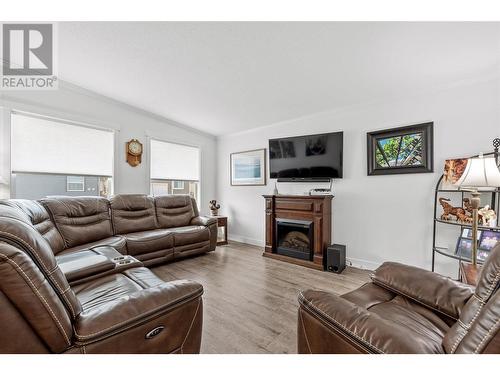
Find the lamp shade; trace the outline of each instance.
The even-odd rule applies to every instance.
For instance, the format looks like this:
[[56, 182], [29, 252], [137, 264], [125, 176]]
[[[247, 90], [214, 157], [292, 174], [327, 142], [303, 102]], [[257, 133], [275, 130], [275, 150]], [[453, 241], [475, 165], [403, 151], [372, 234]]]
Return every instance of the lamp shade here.
[[484, 189], [500, 187], [500, 171], [497, 165], [494, 157], [484, 157], [480, 154], [478, 157], [470, 158], [467, 163], [466, 168], [460, 179], [454, 184], [462, 188], [471, 188]]

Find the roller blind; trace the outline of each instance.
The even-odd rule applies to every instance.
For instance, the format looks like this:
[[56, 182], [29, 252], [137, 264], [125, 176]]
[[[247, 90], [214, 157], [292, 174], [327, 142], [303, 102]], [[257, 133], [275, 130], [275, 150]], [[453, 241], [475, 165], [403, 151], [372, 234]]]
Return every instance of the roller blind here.
[[114, 144], [114, 135], [113, 131], [100, 130], [66, 123], [54, 120], [21, 114], [12, 114], [11, 149], [12, 172], [48, 173], [105, 176], [112, 176], [113, 170]]
[[151, 148], [151, 179], [184, 180], [198, 181], [200, 170], [200, 156], [199, 149], [195, 147], [160, 141], [152, 139], [150, 144]]

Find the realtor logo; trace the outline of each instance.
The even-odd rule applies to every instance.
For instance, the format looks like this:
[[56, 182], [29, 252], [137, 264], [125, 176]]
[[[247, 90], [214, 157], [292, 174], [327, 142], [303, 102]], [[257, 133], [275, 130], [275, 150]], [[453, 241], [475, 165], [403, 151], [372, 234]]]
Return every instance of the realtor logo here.
[[2, 70], [1, 89], [52, 89], [56, 88], [57, 78], [55, 75], [54, 62], [54, 52], [55, 48], [54, 37], [54, 24], [43, 23], [45, 24], [2, 24], [2, 55], [3, 65]]

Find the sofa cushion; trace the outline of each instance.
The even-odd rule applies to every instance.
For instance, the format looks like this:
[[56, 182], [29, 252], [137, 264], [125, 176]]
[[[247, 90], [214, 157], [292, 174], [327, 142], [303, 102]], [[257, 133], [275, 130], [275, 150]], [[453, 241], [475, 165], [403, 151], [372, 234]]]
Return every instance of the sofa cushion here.
[[210, 237], [210, 232], [208, 228], [204, 226], [183, 226], [185, 227], [172, 228], [169, 230], [173, 233], [174, 241], [174, 246], [177, 247], [186, 245], [195, 244], [200, 242], [209, 241]]
[[154, 197], [154, 202], [156, 209], [157, 220], [160, 227], [165, 228], [186, 226], [189, 225], [193, 217], [197, 216], [193, 207], [193, 201], [189, 195], [170, 195], [166, 196]]
[[1, 204], [5, 204], [20, 209], [23, 213], [27, 215], [31, 223], [35, 228], [47, 241], [51, 247], [54, 254], [61, 252], [64, 248], [64, 241], [54, 224], [51, 220], [48, 212], [39, 202], [25, 199], [11, 199], [2, 201]]
[[444, 321], [442, 316], [427, 308], [409, 298], [394, 293], [373, 283], [368, 283], [349, 293], [342, 295], [343, 298], [373, 313], [376, 313], [382, 317], [389, 317], [393, 321], [398, 320], [400, 324], [420, 332], [427, 332], [429, 336], [433, 336], [437, 339], [435, 332], [442, 339], [443, 334], [448, 331], [449, 325]]
[[110, 198], [111, 208], [111, 213], [113, 222], [114, 234], [120, 234], [156, 229], [156, 222], [153, 198], [145, 195], [133, 194], [120, 194]]
[[46, 198], [41, 200], [44, 207], [48, 209], [65, 243], [65, 248], [69, 248], [110, 237], [113, 235], [109, 210], [109, 203], [107, 199], [100, 197], [58, 197], [54, 198]]
[[126, 254], [126, 243], [125, 239], [121, 236], [113, 236], [100, 240], [88, 243], [66, 249], [57, 255], [64, 255], [81, 251], [83, 251], [103, 246], [109, 246], [115, 249], [122, 254]]
[[173, 234], [169, 230], [161, 229], [154, 230], [144, 231], [125, 234], [123, 235], [126, 240], [127, 248], [127, 253], [131, 255], [150, 253], [161, 250], [172, 249], [173, 253], [174, 241]]
[[110, 302], [115, 301], [120, 298], [126, 298], [133, 293], [141, 290], [144, 288], [123, 274], [122, 273], [118, 273], [99, 278], [82, 284], [77, 285], [72, 287], [78, 299], [82, 306], [83, 311], [87, 311], [91, 309], [99, 307]]

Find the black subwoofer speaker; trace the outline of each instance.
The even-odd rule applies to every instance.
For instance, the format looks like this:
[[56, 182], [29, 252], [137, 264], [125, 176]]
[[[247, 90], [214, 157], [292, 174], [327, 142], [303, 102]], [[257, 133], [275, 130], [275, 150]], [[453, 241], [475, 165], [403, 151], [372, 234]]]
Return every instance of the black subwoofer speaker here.
[[346, 259], [346, 247], [347, 246], [343, 245], [334, 244], [327, 247], [326, 262], [326, 270], [330, 272], [341, 273], [345, 269]]

